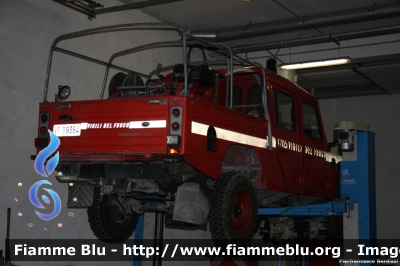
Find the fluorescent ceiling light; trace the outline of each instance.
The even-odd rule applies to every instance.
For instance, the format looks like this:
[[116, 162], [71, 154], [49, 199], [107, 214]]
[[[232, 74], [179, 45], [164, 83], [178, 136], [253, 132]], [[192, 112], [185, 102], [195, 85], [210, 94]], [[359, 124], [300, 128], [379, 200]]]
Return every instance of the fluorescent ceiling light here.
[[313, 68], [317, 67], [330, 66], [343, 64], [347, 64], [351, 62], [351, 60], [348, 56], [343, 58], [329, 59], [325, 60], [308, 62], [304, 62], [288, 64], [280, 65], [279, 67], [284, 70], [293, 70], [298, 69]]

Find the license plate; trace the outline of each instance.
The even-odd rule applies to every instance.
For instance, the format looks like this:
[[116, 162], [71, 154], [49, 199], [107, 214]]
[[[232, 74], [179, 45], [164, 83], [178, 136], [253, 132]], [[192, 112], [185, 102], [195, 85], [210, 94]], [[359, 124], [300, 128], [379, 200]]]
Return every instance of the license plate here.
[[80, 129], [81, 124], [64, 124], [60, 125], [54, 125], [53, 128], [53, 133], [57, 136], [80, 136], [81, 134], [81, 127]]

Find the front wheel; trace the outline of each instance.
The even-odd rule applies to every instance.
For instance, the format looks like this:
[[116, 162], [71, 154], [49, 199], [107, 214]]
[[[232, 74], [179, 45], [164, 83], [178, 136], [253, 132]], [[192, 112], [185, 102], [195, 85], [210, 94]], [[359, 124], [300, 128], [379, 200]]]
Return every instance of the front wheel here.
[[238, 173], [231, 172], [222, 175], [216, 182], [214, 186], [212, 205], [210, 213], [210, 229], [214, 242], [218, 245], [223, 245], [227, 243], [240, 241], [244, 244], [250, 244], [251, 240], [253, 239], [257, 224], [257, 202], [254, 188], [250, 180], [245, 175]]
[[99, 188], [95, 188], [93, 203], [93, 205], [87, 209], [89, 224], [95, 236], [102, 241], [110, 243], [117, 243], [122, 242], [129, 238], [133, 233], [135, 231], [138, 220], [139, 214], [132, 212], [127, 214], [122, 207], [118, 204], [114, 195], [104, 195], [101, 200]]

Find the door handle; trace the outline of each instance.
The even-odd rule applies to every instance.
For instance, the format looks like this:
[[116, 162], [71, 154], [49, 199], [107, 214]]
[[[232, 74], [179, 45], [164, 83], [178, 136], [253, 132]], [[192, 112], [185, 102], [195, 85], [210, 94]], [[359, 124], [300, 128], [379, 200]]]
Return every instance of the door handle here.
[[73, 119], [73, 117], [67, 114], [61, 114], [59, 117], [59, 119], [66, 121], [72, 121]]
[[288, 150], [284, 148], [280, 148], [279, 151], [280, 152], [285, 153], [283, 152], [288, 152]]
[[314, 159], [314, 156], [312, 155], [307, 155], [307, 159], [311, 159], [309, 160]]

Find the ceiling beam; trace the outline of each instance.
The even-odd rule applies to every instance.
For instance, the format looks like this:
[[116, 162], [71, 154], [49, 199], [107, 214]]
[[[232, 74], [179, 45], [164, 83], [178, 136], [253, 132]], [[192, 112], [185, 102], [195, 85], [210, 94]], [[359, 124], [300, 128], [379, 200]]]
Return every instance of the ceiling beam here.
[[57, 3], [72, 9], [85, 15], [87, 15], [90, 20], [96, 17], [95, 8], [91, 6], [82, 4], [77, 1], [58, 0], [51, 0]]
[[195, 37], [200, 38], [205, 40], [222, 42], [227, 41], [275, 34], [292, 31], [331, 26], [342, 24], [346, 24], [384, 19], [396, 17], [400, 16], [400, 2], [390, 3], [391, 4], [374, 5], [365, 7], [319, 14], [308, 16], [298, 17], [287, 19], [258, 23], [220, 29], [216, 30], [200, 31], [196, 31], [191, 34]]
[[364, 38], [386, 35], [400, 33], [400, 26], [396, 26], [392, 27], [378, 28], [377, 29], [357, 31], [341, 33], [336, 34], [328, 36], [309, 38], [290, 40], [283, 40], [275, 42], [265, 43], [250, 45], [244, 45], [233, 47], [231, 48], [233, 53], [238, 54], [238, 53], [255, 52], [260, 51], [277, 49], [310, 45], [333, 42], [338, 42], [348, 40]]
[[121, 5], [116, 6], [112, 7], [97, 9], [95, 8], [103, 7], [102, 5], [91, 0], [87, 0], [88, 4], [84, 4], [79, 1], [57, 0], [51, 0], [53, 1], [83, 14], [87, 15], [89, 19], [96, 18], [96, 15], [123, 11], [141, 8], [163, 4], [166, 4], [179, 1], [184, 1], [182, 0], [149, 0], [140, 2]]
[[351, 70], [368, 81], [373, 85], [380, 89], [381, 90], [385, 93], [389, 95], [391, 95], [386, 89], [382, 87], [366, 75], [357, 69], [357, 67], [353, 67], [352, 69], [351, 67]]
[[127, 4], [112, 7], [99, 9], [96, 10], [96, 14], [103, 14], [107, 13], [123, 11], [128, 10], [141, 8], [163, 4], [166, 4], [179, 1], [184, 1], [182, 0], [149, 0], [145, 1]]

